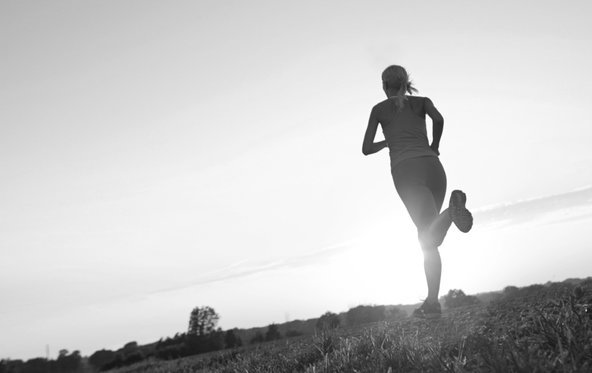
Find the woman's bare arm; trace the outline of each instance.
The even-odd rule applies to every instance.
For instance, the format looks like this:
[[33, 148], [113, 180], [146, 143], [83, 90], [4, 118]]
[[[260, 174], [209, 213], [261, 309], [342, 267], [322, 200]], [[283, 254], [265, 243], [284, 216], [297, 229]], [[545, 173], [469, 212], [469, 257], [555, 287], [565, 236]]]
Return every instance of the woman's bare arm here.
[[443, 131], [444, 119], [440, 113], [435, 107], [433, 103], [430, 99], [426, 97], [425, 100], [425, 109], [428, 116], [432, 119], [433, 125], [433, 130], [432, 143], [430, 146], [439, 156], [439, 147], [441, 138]]
[[363, 155], [368, 155], [373, 154], [379, 151], [388, 146], [386, 140], [380, 141], [375, 143], [374, 141], [377, 129], [379, 122], [376, 115], [374, 107], [371, 112], [368, 124], [364, 138], [362, 149]]

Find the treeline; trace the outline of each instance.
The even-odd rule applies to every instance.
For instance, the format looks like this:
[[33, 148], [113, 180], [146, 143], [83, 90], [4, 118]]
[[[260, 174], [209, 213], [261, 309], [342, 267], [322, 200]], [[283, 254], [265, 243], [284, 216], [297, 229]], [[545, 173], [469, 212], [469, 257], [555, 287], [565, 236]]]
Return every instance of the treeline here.
[[[317, 319], [296, 320], [282, 324], [272, 324], [262, 328], [240, 329], [235, 328], [225, 331], [216, 327], [219, 316], [212, 307], [196, 307], [191, 311], [187, 333], [177, 334], [147, 345], [139, 345], [135, 342], [129, 342], [116, 351], [103, 349], [95, 352], [87, 358], [81, 357], [79, 350], [70, 353], [66, 350], [61, 350], [56, 360], [36, 358], [25, 361], [19, 360], [0, 360], [0, 373], [79, 373], [91, 371], [98, 372], [129, 365], [149, 358], [163, 360], [174, 359], [223, 349], [243, 346], [312, 334], [316, 331], [355, 326], [373, 322], [392, 320], [408, 317], [405, 309], [413, 306], [379, 306], [361, 305], [339, 314], [327, 312]], [[573, 285], [583, 281], [592, 282], [591, 278], [585, 280], [569, 279], [561, 283], [548, 283], [544, 285], [532, 285], [522, 288], [507, 286], [503, 291], [482, 294], [477, 296], [466, 295], [460, 288], [451, 290], [439, 299], [447, 309], [467, 306], [496, 299], [528, 298], [558, 291], [567, 284]]]
[[272, 341], [312, 334], [317, 330], [332, 329], [344, 326], [353, 326], [366, 323], [405, 317], [406, 313], [395, 307], [361, 305], [353, 308], [342, 314], [327, 312], [319, 318], [303, 321], [297, 320], [280, 325], [273, 323], [264, 328], [257, 328], [242, 330], [236, 328], [225, 331], [216, 327], [219, 316], [212, 307], [196, 307], [191, 311], [187, 333], [177, 333], [177, 334], [147, 345], [140, 345], [136, 342], [130, 342], [117, 350], [100, 349], [87, 358], [81, 357], [78, 350], [70, 353], [66, 350], [61, 350], [57, 359], [34, 358], [26, 361], [18, 360], [0, 360], [0, 373], [79, 373], [91, 371], [104, 371], [129, 365], [148, 359], [170, 360], [202, 353]]
[[121, 349], [116, 351], [104, 350], [97, 351], [88, 358], [88, 362], [95, 370], [102, 371], [129, 365], [150, 358], [165, 360], [174, 359], [222, 349], [242, 346], [242, 340], [236, 334], [236, 328], [224, 331], [220, 328], [216, 328], [219, 316], [212, 307], [204, 307], [195, 307], [190, 314], [188, 329], [187, 333], [178, 333], [172, 338], [168, 337], [148, 345], [140, 346], [135, 342], [128, 343]]
[[0, 360], [0, 373], [60, 373], [83, 372], [83, 359], [78, 350], [70, 353], [66, 350], [60, 350], [56, 360], [49, 360], [45, 358], [34, 358], [26, 361], [18, 360]]

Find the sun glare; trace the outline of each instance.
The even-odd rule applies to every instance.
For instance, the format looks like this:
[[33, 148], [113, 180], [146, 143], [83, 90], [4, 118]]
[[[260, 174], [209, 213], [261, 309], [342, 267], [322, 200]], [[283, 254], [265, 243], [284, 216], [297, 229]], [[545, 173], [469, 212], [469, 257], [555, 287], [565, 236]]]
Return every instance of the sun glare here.
[[421, 251], [413, 232], [403, 232], [405, 229], [396, 229], [396, 222], [386, 219], [361, 234], [359, 238], [353, 245], [352, 249], [335, 260], [334, 267], [337, 276], [347, 282], [347, 293], [343, 295], [351, 300], [352, 305], [365, 303], [382, 304], [415, 303], [424, 295], [426, 286], [423, 271]]

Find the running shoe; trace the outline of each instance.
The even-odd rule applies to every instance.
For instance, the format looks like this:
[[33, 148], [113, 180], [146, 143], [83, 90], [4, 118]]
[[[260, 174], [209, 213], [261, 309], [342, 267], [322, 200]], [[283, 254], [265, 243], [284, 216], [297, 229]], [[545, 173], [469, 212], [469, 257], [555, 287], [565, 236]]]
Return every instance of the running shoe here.
[[454, 190], [451, 194], [449, 206], [449, 213], [452, 221], [457, 227], [460, 231], [465, 233], [469, 231], [472, 227], [473, 223], [473, 218], [471, 212], [465, 207], [466, 201], [466, 194], [459, 190]]
[[431, 319], [437, 318], [441, 317], [441, 307], [439, 302], [433, 303], [429, 303], [425, 300], [424, 303], [418, 308], [413, 311], [413, 316], [418, 318]]

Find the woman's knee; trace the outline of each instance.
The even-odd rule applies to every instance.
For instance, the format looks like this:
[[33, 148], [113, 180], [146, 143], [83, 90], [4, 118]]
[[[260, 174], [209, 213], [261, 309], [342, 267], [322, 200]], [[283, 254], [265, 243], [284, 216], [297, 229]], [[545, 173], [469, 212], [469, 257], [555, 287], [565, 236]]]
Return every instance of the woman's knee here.
[[430, 231], [426, 229], [419, 232], [418, 236], [421, 247], [423, 251], [430, 251], [437, 250], [440, 245], [441, 245], [443, 240], [442, 239], [438, 240], [434, 236]]
[[422, 246], [422, 252], [424, 260], [429, 260], [437, 256], [439, 256], [439, 251], [437, 247], [433, 246]]

